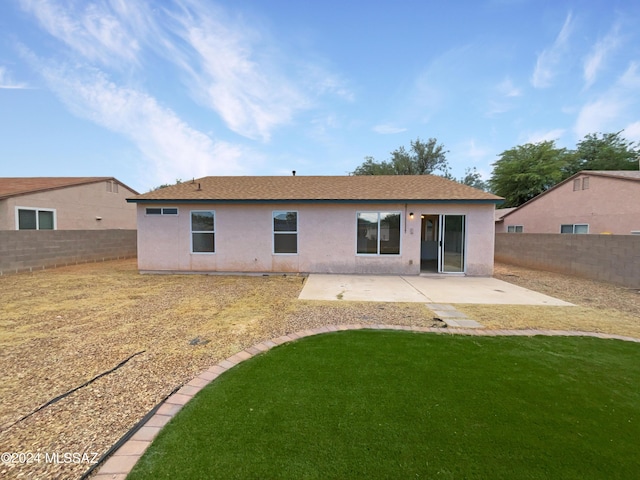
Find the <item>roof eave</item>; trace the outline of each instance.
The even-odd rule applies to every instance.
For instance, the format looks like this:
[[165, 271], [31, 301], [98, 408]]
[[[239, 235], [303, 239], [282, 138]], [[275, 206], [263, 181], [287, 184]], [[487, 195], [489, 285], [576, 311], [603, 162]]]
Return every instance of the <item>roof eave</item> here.
[[129, 203], [150, 204], [187, 204], [206, 203], [227, 204], [284, 203], [314, 203], [327, 204], [348, 203], [352, 204], [359, 203], [419, 203], [423, 204], [430, 203], [441, 203], [445, 204], [460, 203], [489, 204], [494, 204], [498, 205], [504, 203], [504, 199], [157, 199], [135, 198], [129, 198], [125, 200]]

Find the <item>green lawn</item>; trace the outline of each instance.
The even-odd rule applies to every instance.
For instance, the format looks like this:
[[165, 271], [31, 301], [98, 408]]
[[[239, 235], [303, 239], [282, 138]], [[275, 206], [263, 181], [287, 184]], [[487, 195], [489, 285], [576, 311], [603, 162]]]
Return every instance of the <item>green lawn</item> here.
[[163, 430], [128, 478], [133, 479], [234, 479], [418, 478], [429, 479], [629, 479], [640, 476], [640, 344], [578, 337], [478, 337], [363, 330], [320, 335], [279, 346], [228, 371], [198, 394]]

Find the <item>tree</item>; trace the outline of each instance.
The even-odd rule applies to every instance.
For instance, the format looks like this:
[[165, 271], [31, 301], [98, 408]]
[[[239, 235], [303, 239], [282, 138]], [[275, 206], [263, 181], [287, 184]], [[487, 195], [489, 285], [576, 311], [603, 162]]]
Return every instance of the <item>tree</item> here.
[[476, 166], [472, 168], [465, 168], [465, 176], [458, 180], [460, 184], [461, 183], [481, 190], [487, 190], [488, 187], [486, 182], [482, 180], [481, 174], [477, 171]]
[[181, 184], [182, 182], [182, 180], [180, 179], [176, 179], [176, 182], [173, 184], [163, 184], [153, 188], [149, 192], [154, 191], [171, 186]]
[[585, 136], [583, 140], [579, 142], [571, 160], [564, 171], [564, 179], [582, 170], [638, 170], [638, 159], [640, 155], [640, 150], [637, 145], [621, 137], [622, 131], [616, 133], [596, 134], [589, 134]]
[[430, 174], [436, 171], [440, 171], [443, 175], [447, 175], [449, 171], [449, 166], [445, 156], [447, 152], [442, 144], [437, 144], [436, 138], [430, 138], [427, 142], [423, 142], [418, 137], [415, 141], [411, 141], [409, 150], [408, 151], [402, 146], [390, 153], [391, 157], [388, 161], [376, 162], [373, 157], [365, 157], [365, 162], [356, 168], [352, 173], [355, 175], [419, 175]]
[[544, 141], [534, 144], [527, 144], [515, 147], [500, 154], [500, 159], [493, 164], [494, 168], [489, 184], [490, 191], [505, 198], [504, 207], [515, 207], [522, 204], [551, 187], [563, 179], [563, 172], [567, 169], [572, 153], [563, 148], [557, 148], [554, 141]]

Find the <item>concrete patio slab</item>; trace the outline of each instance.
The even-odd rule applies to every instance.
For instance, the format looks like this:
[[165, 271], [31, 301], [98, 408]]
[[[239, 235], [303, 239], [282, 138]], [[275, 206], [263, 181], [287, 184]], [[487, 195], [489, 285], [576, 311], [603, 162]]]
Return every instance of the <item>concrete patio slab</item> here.
[[493, 304], [573, 306], [567, 302], [490, 277], [469, 277], [454, 275], [420, 276], [370, 275], [310, 274], [299, 296], [300, 300], [368, 301], [383, 302], [409, 302], [454, 304], [458, 303], [477, 304]]

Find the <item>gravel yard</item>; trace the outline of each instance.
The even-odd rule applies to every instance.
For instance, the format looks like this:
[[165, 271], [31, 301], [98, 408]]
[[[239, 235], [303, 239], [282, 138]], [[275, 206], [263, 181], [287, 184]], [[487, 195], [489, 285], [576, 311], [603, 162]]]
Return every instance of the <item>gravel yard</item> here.
[[[432, 313], [421, 304], [389, 304], [342, 302], [304, 302], [296, 300], [305, 279], [301, 276], [138, 275], [135, 259], [74, 266], [34, 273], [0, 277], [0, 358], [4, 373], [0, 386], [0, 452], [40, 452], [40, 460], [27, 464], [0, 464], [0, 476], [7, 478], [78, 478], [91, 466], [88, 462], [64, 463], [63, 453], [102, 454], [166, 396], [203, 370], [234, 353], [260, 341], [304, 329], [330, 324], [375, 323], [432, 326]], [[636, 291], [564, 276], [498, 265], [495, 277], [575, 303], [577, 307], [456, 306], [489, 328], [548, 328], [599, 331], [640, 337], [640, 294]], [[73, 393], [39, 410], [47, 401], [76, 388]], [[52, 461], [51, 454], [61, 454], [60, 461]], [[112, 369], [82, 388], [78, 387]]]

